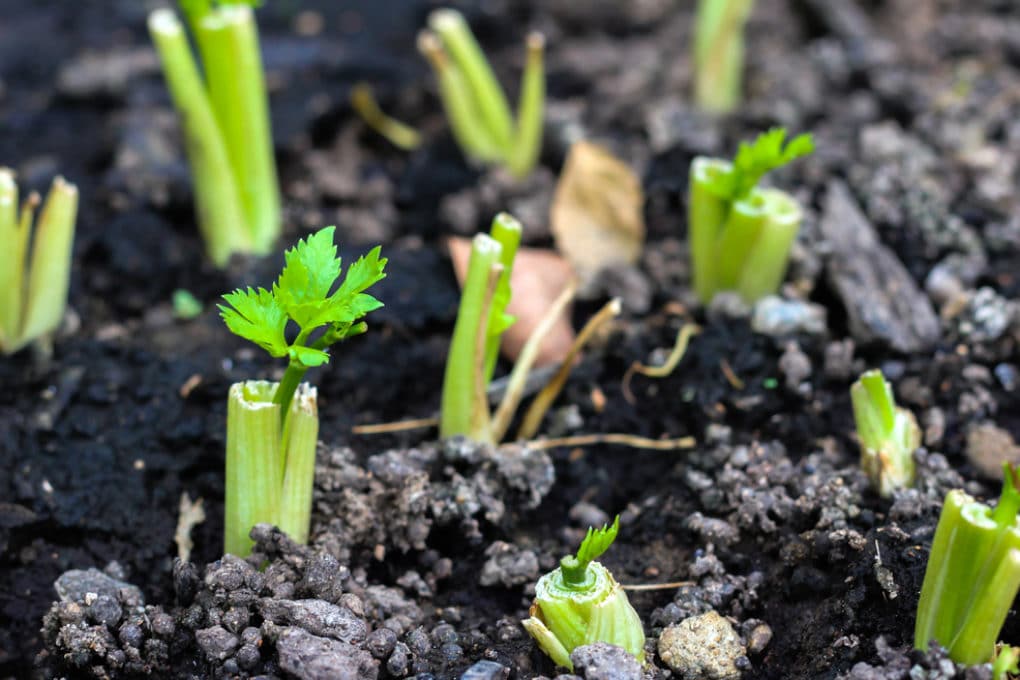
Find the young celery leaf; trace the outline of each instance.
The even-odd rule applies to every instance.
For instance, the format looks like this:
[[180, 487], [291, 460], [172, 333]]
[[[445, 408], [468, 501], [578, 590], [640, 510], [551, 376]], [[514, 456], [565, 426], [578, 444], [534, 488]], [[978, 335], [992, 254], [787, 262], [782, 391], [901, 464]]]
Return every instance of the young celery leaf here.
[[310, 323], [328, 304], [327, 297], [341, 270], [341, 261], [337, 256], [337, 249], [333, 242], [335, 228], [330, 225], [302, 241], [285, 253], [285, 266], [273, 288], [273, 295], [294, 321], [303, 329], [307, 327], [314, 328], [323, 323], [312, 325]]
[[258, 345], [275, 357], [288, 356], [288, 345], [285, 335], [285, 330], [288, 319], [287, 313], [271, 292], [261, 287], [255, 290], [250, 287], [246, 290], [239, 289], [222, 296], [230, 306], [218, 305], [224, 322], [232, 332]]
[[589, 528], [585, 538], [582, 542], [576, 554], [577, 563], [584, 567], [605, 553], [615, 540], [619, 530], [619, 515], [611, 526], [605, 525], [600, 529]]
[[732, 171], [725, 173], [721, 173], [709, 188], [719, 197], [728, 201], [737, 201], [747, 197], [765, 174], [813, 152], [814, 148], [812, 137], [808, 132], [797, 136], [784, 145], [787, 133], [785, 128], [775, 127], [758, 136], [753, 143], [742, 142], [733, 163]]

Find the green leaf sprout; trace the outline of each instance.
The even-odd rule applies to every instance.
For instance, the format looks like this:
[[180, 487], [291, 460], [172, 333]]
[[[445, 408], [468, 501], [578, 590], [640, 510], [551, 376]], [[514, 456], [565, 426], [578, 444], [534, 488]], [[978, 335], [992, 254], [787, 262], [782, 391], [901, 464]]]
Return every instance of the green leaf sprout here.
[[860, 442], [862, 467], [881, 497], [890, 497], [895, 489], [907, 487], [913, 483], [915, 474], [913, 453], [921, 445], [921, 432], [913, 413], [906, 409], [896, 406], [891, 386], [879, 370], [870, 370], [863, 374], [851, 387], [851, 395], [854, 417]]
[[38, 220], [34, 216], [41, 199], [33, 192], [19, 208], [18, 189], [13, 171], [0, 167], [0, 249], [4, 254], [4, 266], [0, 268], [0, 353], [11, 354], [33, 342], [45, 348], [49, 347], [48, 339], [59, 327], [66, 309], [70, 282], [71, 260], [78, 202], [78, 189], [59, 176], [54, 179]]
[[994, 509], [976, 501], [960, 489], [947, 493], [933, 540], [918, 604], [914, 640], [915, 649], [926, 650], [932, 639], [945, 647], [954, 661], [969, 665], [992, 661], [997, 638], [1020, 587], [1020, 523], [1016, 520], [1020, 506], [1020, 467], [1015, 468], [1006, 463], [1004, 467], [1004, 480], [999, 502]]
[[604, 642], [622, 647], [643, 663], [645, 636], [640, 618], [629, 602], [626, 593], [606, 568], [596, 561], [613, 543], [619, 530], [619, 516], [612, 525], [596, 530], [590, 528], [575, 556], [563, 557], [558, 568], [542, 577], [536, 585], [536, 593], [529, 617], [521, 623], [543, 650], [557, 665], [573, 670], [570, 655], [576, 647], [597, 642]]
[[183, 27], [171, 8], [156, 9], [149, 15], [148, 28], [160, 57], [168, 88], [181, 120], [192, 173], [197, 218], [211, 261], [223, 268], [233, 252], [268, 254], [280, 233], [280, 199], [265, 85], [253, 8], [259, 2], [241, 1], [182, 0], [181, 4], [202, 59], [202, 75], [194, 59]]
[[694, 284], [697, 295], [706, 305], [719, 291], [736, 291], [749, 303], [777, 291], [785, 273], [790, 249], [800, 227], [802, 212], [796, 200], [787, 193], [774, 189], [762, 189], [758, 185], [762, 177], [770, 171], [811, 153], [814, 148], [811, 136], [803, 133], [786, 143], [786, 129], [773, 128], [759, 136], [752, 144], [742, 143], [733, 162], [714, 158], [696, 157], [691, 164], [688, 206], [688, 225]]
[[541, 149], [545, 87], [544, 56], [544, 39], [541, 34], [533, 33], [527, 38], [527, 54], [519, 98], [516, 125], [513, 119], [507, 99], [464, 17], [454, 9], [438, 9], [429, 16], [429, 29], [419, 34], [418, 49], [428, 60], [439, 81], [440, 93], [454, 137], [466, 155], [471, 159], [486, 163], [498, 163], [506, 166], [514, 176], [523, 177], [530, 173], [537, 162]]
[[[223, 295], [226, 305], [218, 305], [223, 320], [232, 332], [260, 346], [273, 357], [288, 357], [288, 366], [279, 384], [253, 381], [232, 385], [228, 404], [225, 544], [227, 552], [243, 555], [250, 551], [249, 529], [258, 522], [273, 522], [299, 542], [307, 541], [318, 422], [314, 389], [300, 383], [308, 369], [329, 362], [329, 346], [367, 330], [361, 318], [383, 305], [364, 291], [383, 278], [386, 263], [378, 246], [352, 264], [335, 292], [331, 292], [343, 268], [333, 241], [335, 228], [330, 226], [306, 238], [285, 253], [285, 266], [271, 290], [247, 288]], [[298, 332], [292, 342], [287, 339], [288, 324], [295, 323]]]
[[1020, 647], [1015, 647], [1008, 645], [999, 644], [992, 665], [992, 680], [1006, 680], [1020, 676]]

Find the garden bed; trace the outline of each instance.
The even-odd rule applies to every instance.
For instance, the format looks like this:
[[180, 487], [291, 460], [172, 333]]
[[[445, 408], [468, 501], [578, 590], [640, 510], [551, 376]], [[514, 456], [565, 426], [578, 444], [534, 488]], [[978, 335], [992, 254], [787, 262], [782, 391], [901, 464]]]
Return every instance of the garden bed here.
[[[335, 654], [356, 676], [450, 678], [555, 676], [556, 670], [521, 629], [537, 577], [576, 547], [586, 528], [621, 515], [621, 537], [603, 560], [623, 584], [685, 583], [630, 594], [651, 642], [669, 625], [712, 610], [729, 619], [743, 646], [731, 661], [744, 678], [903, 678], [915, 663], [931, 677], [952, 677], [949, 661], [911, 651], [918, 593], [942, 498], [953, 487], [986, 499], [996, 495], [995, 461], [1020, 456], [1009, 436], [1020, 436], [1020, 198], [1020, 8], [1003, 0], [759, 1], [748, 28], [747, 101], [735, 116], [713, 120], [690, 105], [690, 3], [604, 3], [584, 13], [573, 3], [506, 0], [466, 12], [505, 83], [517, 82], [527, 29], [546, 33], [549, 92], [542, 167], [528, 192], [506, 191], [503, 178], [465, 164], [446, 130], [432, 78], [413, 41], [431, 5], [419, 2], [274, 2], [259, 11], [285, 208], [282, 251], [264, 260], [238, 258], [223, 272], [210, 267], [197, 234], [179, 132], [145, 29], [145, 3], [23, 3], [5, 13], [0, 33], [0, 162], [17, 169], [22, 186], [42, 189], [57, 171], [79, 185], [81, 198], [68, 319], [49, 360], [25, 351], [0, 363], [0, 677], [213, 677], [297, 672]], [[434, 430], [359, 436], [352, 426], [434, 416], [459, 294], [444, 239], [483, 228], [495, 209], [508, 209], [526, 221], [526, 245], [551, 247], [544, 208], [570, 145], [580, 135], [610, 148], [642, 177], [648, 241], [638, 265], [608, 275], [572, 313], [577, 328], [610, 296], [622, 297], [623, 316], [578, 364], [543, 431], [551, 436], [615, 432], [696, 440], [686, 451], [647, 451], [607, 445], [544, 449], [526, 444], [494, 450], [436, 441]], [[268, 569], [221, 557], [225, 394], [236, 380], [280, 377], [259, 354], [225, 329], [213, 305], [228, 289], [268, 283], [280, 269], [283, 245], [333, 222], [345, 259], [381, 242], [389, 276], [372, 291], [387, 306], [371, 315], [369, 335], [349, 341], [317, 376], [321, 425], [311, 546], [300, 548], [264, 528], [256, 550]], [[799, 197], [807, 213], [787, 280], [787, 308], [700, 307], [691, 292], [684, 219], [688, 165], [695, 154], [731, 155], [738, 142], [774, 124], [814, 134], [817, 153], [777, 173], [774, 181]], [[915, 487], [882, 500], [860, 470], [848, 386], [864, 369], [880, 367], [925, 429]], [[413, 153], [400, 152], [365, 127], [346, 104], [349, 88], [369, 80], [387, 111], [425, 131], [427, 143]], [[702, 326], [676, 371], [664, 379], [625, 377], [631, 364], [659, 357], [689, 320]], [[206, 519], [191, 530], [191, 562], [174, 564], [181, 495], [202, 500]], [[191, 291], [206, 307], [194, 321], [175, 319], [170, 296], [178, 287]], [[1001, 639], [1016, 642], [1020, 625], [1011, 617]]]

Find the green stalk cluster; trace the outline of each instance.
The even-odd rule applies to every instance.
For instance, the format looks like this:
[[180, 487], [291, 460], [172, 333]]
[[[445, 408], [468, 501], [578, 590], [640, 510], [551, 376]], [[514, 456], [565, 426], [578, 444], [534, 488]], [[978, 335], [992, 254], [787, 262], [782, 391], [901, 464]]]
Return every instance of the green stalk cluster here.
[[248, 3], [237, 1], [188, 0], [181, 3], [202, 59], [204, 80], [194, 59], [183, 27], [172, 10], [164, 7], [151, 12], [147, 25], [159, 54], [170, 93], [181, 120], [192, 173], [197, 218], [211, 261], [222, 268], [233, 253], [269, 254], [281, 231], [280, 201], [264, 77], [254, 13]]
[[915, 473], [913, 453], [921, 445], [921, 431], [912, 412], [896, 405], [891, 387], [880, 370], [871, 370], [864, 373], [851, 387], [851, 397], [855, 422], [860, 442], [861, 466], [882, 498], [889, 498], [895, 489], [908, 487], [913, 484]]
[[30, 343], [48, 337], [59, 327], [66, 308], [70, 281], [71, 261], [78, 202], [77, 188], [59, 176], [54, 179], [38, 220], [33, 220], [41, 198], [33, 192], [19, 208], [18, 188], [13, 171], [0, 167], [0, 248], [4, 253], [5, 264], [0, 269], [0, 353], [12, 354]]
[[954, 661], [968, 665], [990, 662], [995, 654], [996, 640], [1020, 587], [1020, 523], [1016, 520], [1020, 506], [1020, 467], [1014, 468], [1005, 464], [1002, 494], [994, 510], [976, 501], [961, 490], [950, 491], [946, 496], [933, 541], [918, 604], [914, 641], [916, 649], [926, 650], [932, 639], [945, 647]]
[[570, 655], [576, 647], [603, 641], [621, 647], [643, 663], [645, 636], [640, 618], [629, 602], [626, 593], [604, 566], [594, 561], [610, 547], [620, 529], [618, 516], [612, 526], [596, 530], [590, 528], [576, 555], [563, 557], [558, 568], [541, 577], [536, 586], [536, 593], [529, 617], [521, 623], [544, 652], [559, 666], [573, 670]]
[[527, 37], [527, 53], [518, 102], [517, 119], [515, 124], [507, 98], [464, 17], [453, 8], [433, 11], [429, 18], [429, 29], [419, 35], [418, 44], [420, 52], [428, 59], [439, 82], [440, 94], [453, 135], [467, 157], [478, 162], [503, 164], [514, 176], [523, 177], [530, 173], [537, 162], [541, 149], [545, 92], [544, 39], [541, 34], [533, 33]]
[[[244, 557], [251, 550], [249, 531], [258, 522], [274, 523], [300, 543], [308, 539], [318, 422], [315, 389], [300, 383], [309, 369], [329, 362], [328, 348], [338, 342], [365, 332], [367, 325], [359, 319], [383, 305], [364, 291], [385, 277], [386, 259], [380, 258], [378, 246], [350, 266], [336, 290], [331, 293], [343, 267], [333, 241], [334, 227], [326, 227], [285, 252], [286, 265], [270, 291], [263, 288], [238, 290], [223, 296], [227, 304], [218, 306], [224, 321], [232, 332], [262, 347], [273, 357], [288, 357], [287, 368], [279, 384], [258, 381], [233, 384], [229, 392], [227, 429], [225, 551]], [[286, 336], [289, 323], [298, 327], [296, 338], [289, 342]]]
[[784, 146], [786, 131], [776, 127], [761, 135], [751, 144], [743, 143], [733, 162], [715, 158], [697, 157], [692, 161], [689, 183], [688, 212], [689, 244], [692, 262], [694, 288], [699, 298], [707, 305], [718, 291], [735, 291], [750, 303], [777, 291], [785, 275], [790, 250], [800, 228], [802, 212], [798, 202], [789, 194], [775, 189], [759, 188], [757, 183], [767, 172], [814, 151], [810, 135], [800, 135]]
[[502, 334], [515, 320], [505, 312], [511, 296], [510, 279], [513, 263], [521, 240], [521, 224], [507, 213], [500, 213], [493, 219], [490, 234], [477, 234], [473, 239], [469, 262], [445, 371], [442, 399], [440, 433], [443, 438], [461, 435], [478, 442], [495, 443], [498, 439], [494, 432], [486, 391], [495, 369]]
[[695, 101], [701, 109], [715, 113], [729, 113], [736, 109], [742, 99], [742, 85], [745, 56], [744, 37], [744, 28], [754, 4], [754, 0], [698, 0], [693, 58], [694, 67]]

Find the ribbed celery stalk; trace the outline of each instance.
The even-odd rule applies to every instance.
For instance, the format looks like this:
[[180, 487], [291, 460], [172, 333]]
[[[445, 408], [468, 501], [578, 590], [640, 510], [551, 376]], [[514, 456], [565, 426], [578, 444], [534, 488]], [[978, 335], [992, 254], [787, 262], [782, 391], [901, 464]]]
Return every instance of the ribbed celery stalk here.
[[716, 285], [723, 290], [735, 290], [740, 276], [746, 265], [749, 255], [755, 247], [767, 218], [764, 203], [759, 191], [755, 190], [746, 198], [732, 203], [716, 244]]
[[864, 373], [851, 387], [851, 396], [854, 416], [860, 442], [861, 456], [861, 466], [881, 496], [890, 497], [895, 489], [907, 487], [913, 483], [915, 472], [913, 453], [921, 444], [921, 432], [913, 413], [906, 409], [897, 407], [893, 398], [892, 388], [879, 370], [871, 370]]
[[498, 213], [491, 224], [490, 234], [501, 246], [499, 261], [503, 268], [498, 281], [490, 312], [485, 350], [484, 378], [486, 385], [491, 381], [498, 358], [502, 335], [513, 322], [513, 318], [506, 315], [505, 310], [511, 299], [511, 289], [510, 282], [513, 265], [522, 237], [522, 226], [516, 219], [507, 213]]
[[0, 248], [4, 249], [6, 263], [0, 270], [0, 350], [11, 351], [19, 337], [24, 291], [25, 276], [24, 272], [29, 228], [22, 228], [19, 215], [18, 188], [12, 171], [6, 168], [0, 168]]
[[737, 279], [736, 289], [745, 300], [757, 300], [778, 290], [786, 274], [790, 251], [799, 231], [802, 219], [802, 213], [798, 202], [785, 192], [773, 189], [762, 189], [757, 191], [763, 202], [763, 211], [766, 217], [753, 248], [747, 255], [744, 266]]
[[695, 100], [699, 107], [712, 112], [725, 113], [733, 111], [741, 101], [744, 61], [744, 27], [753, 5], [753, 0], [699, 0], [695, 27], [694, 58]]
[[499, 270], [502, 245], [487, 234], [478, 234], [473, 239], [468, 268], [446, 364], [442, 396], [440, 434], [444, 438], [462, 435], [479, 442], [492, 443], [490, 415], [483, 378], [484, 356], [492, 294], [490, 284], [493, 272]]
[[506, 157], [510, 152], [513, 133], [513, 121], [508, 101], [494, 73], [463, 16], [455, 10], [441, 9], [433, 12], [429, 18], [429, 26], [440, 38], [446, 51], [464, 76], [484, 125], [502, 156]]
[[291, 402], [290, 412], [286, 421], [284, 438], [286, 451], [283, 482], [278, 526], [301, 545], [308, 541], [313, 490], [317, 439], [319, 423], [317, 411], [316, 389], [304, 383], [299, 388]]
[[245, 217], [244, 224], [250, 237], [253, 253], [264, 254], [270, 252], [280, 233], [280, 201], [266, 91], [256, 23], [251, 7], [240, 4], [223, 4], [194, 21], [195, 38], [201, 54], [206, 78], [206, 90], [222, 136]]
[[161, 59], [163, 70], [174, 105], [179, 112], [191, 169], [198, 225], [205, 241], [208, 254], [213, 263], [222, 268], [233, 252], [250, 252], [254, 246], [246, 226], [246, 215], [231, 164], [227, 146], [205, 87], [194, 60], [183, 27], [171, 9], [162, 8], [151, 12], [148, 21], [148, 27]]
[[719, 197], [711, 188], [717, 177], [732, 170], [732, 165], [727, 161], [705, 157], [696, 157], [692, 162], [689, 177], [688, 216], [688, 238], [691, 255], [693, 286], [699, 299], [707, 304], [719, 289], [716, 272], [717, 264], [717, 243], [729, 209], [727, 201]]
[[516, 177], [526, 177], [535, 166], [541, 153], [544, 120], [543, 116], [545, 100], [546, 85], [544, 63], [544, 37], [538, 33], [531, 33], [527, 40], [527, 54], [518, 103], [516, 132], [513, 145], [507, 163], [509, 171]]

